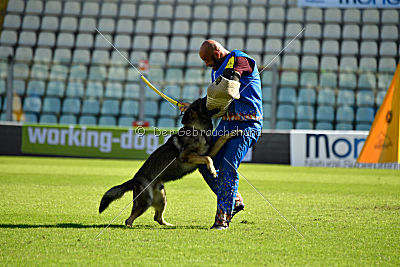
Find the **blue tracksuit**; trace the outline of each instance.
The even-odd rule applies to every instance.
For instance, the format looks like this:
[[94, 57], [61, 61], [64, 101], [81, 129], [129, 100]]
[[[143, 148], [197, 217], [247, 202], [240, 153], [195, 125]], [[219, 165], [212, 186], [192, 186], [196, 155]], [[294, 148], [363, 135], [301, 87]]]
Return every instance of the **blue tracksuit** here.
[[[240, 77], [241, 88], [240, 99], [234, 100], [230, 105], [227, 114], [223, 116], [218, 126], [214, 131], [214, 142], [222, 135], [224, 131], [240, 130], [244, 130], [244, 135], [240, 137], [236, 137], [228, 141], [225, 145], [213, 159], [218, 175], [216, 179], [211, 175], [205, 166], [200, 166], [199, 170], [212, 190], [217, 196], [217, 211], [215, 223], [219, 225], [224, 225], [228, 226], [231, 218], [239, 183], [239, 176], [237, 169], [247, 152], [257, 141], [261, 133], [262, 123], [262, 102], [261, 83], [258, 70], [255, 63], [253, 71], [250, 75]], [[217, 71], [212, 70], [212, 82], [222, 74], [230, 58], [239, 56], [249, 58], [254, 61], [246, 54], [238, 50], [233, 50]]]

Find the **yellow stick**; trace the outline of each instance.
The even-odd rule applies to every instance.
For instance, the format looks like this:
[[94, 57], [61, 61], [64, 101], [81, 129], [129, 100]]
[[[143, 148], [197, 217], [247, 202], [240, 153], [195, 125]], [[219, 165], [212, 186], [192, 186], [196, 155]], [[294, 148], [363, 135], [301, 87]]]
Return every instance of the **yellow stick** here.
[[161, 92], [153, 85], [142, 75], [141, 78], [150, 88], [160, 96], [164, 98], [166, 100], [173, 104], [178, 106], [179, 107], [183, 106], [184, 105], [166, 95]]

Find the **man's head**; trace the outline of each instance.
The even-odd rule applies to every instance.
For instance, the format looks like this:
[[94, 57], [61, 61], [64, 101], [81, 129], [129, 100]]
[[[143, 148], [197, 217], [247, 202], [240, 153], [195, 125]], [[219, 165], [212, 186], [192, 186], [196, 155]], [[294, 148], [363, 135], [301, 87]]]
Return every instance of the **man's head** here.
[[221, 59], [228, 54], [229, 54], [229, 51], [224, 48], [221, 44], [214, 40], [207, 40], [205, 41], [204, 41], [199, 50], [199, 54], [200, 58], [204, 61], [207, 67], [212, 67], [215, 71], [220, 63], [221, 63]]

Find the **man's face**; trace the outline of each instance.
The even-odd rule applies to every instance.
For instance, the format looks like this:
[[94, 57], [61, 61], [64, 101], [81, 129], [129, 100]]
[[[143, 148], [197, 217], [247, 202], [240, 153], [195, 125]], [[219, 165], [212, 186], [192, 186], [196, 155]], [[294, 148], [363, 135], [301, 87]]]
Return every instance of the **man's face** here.
[[214, 69], [215, 70], [217, 70], [217, 66], [220, 60], [218, 57], [220, 55], [217, 53], [204, 53], [200, 52], [200, 57], [205, 63], [207, 67], [210, 67]]

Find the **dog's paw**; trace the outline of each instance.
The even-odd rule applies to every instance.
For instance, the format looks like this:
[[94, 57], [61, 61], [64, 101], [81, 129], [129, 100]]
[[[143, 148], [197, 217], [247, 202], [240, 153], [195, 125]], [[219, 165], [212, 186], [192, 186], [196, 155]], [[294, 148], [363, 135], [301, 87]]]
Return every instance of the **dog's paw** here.
[[125, 222], [125, 225], [130, 228], [132, 227], [132, 223], [131, 221], [130, 223], [128, 218]]

